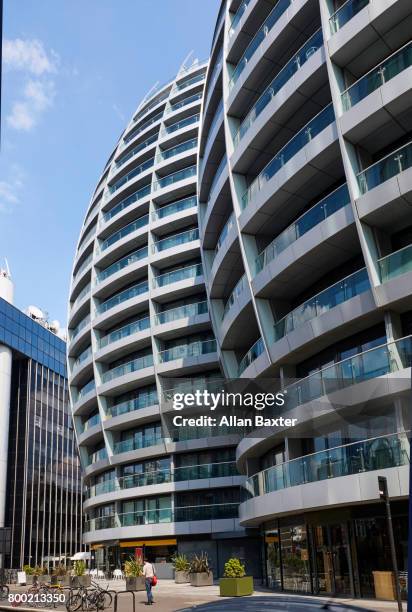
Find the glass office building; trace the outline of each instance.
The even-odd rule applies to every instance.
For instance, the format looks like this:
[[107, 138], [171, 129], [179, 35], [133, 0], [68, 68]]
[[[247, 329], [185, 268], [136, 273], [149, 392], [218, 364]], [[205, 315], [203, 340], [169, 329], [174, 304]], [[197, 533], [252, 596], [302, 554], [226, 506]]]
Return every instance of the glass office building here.
[[5, 568], [21, 569], [24, 564], [50, 566], [65, 562], [82, 548], [82, 513], [81, 476], [76, 443], [69, 406], [66, 372], [66, 343], [49, 329], [11, 305], [12, 295], [11, 281], [3, 273], [0, 280], [0, 400], [2, 415], [2, 433], [0, 445], [0, 460], [2, 464], [1, 495], [1, 526], [11, 527], [11, 553], [5, 557]]

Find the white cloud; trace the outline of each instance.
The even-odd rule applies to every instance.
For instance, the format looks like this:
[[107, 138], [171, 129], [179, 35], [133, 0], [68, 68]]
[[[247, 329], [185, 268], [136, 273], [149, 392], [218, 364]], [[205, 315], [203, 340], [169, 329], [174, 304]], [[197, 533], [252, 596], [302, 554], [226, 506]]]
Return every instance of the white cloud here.
[[48, 73], [53, 73], [57, 71], [57, 66], [59, 59], [57, 54], [52, 49], [48, 55], [44, 48], [43, 43], [37, 39], [27, 40], [23, 40], [18, 38], [13, 40], [5, 39], [3, 43], [3, 62], [5, 67], [16, 70], [22, 70], [38, 76]]
[[15, 130], [24, 131], [30, 131], [37, 123], [42, 113], [53, 105], [55, 94], [55, 84], [49, 75], [57, 73], [57, 68], [59, 61], [59, 57], [54, 51], [46, 52], [43, 43], [36, 39], [15, 39], [3, 41], [3, 61], [6, 68], [10, 71], [19, 71], [23, 74], [22, 92], [18, 99], [12, 100], [10, 113], [5, 117], [8, 125]]
[[35, 124], [35, 118], [28, 105], [26, 102], [14, 102], [10, 114], [6, 118], [7, 122], [13, 129], [21, 131], [30, 131]]
[[0, 180], [0, 212], [11, 212], [15, 205], [19, 204], [20, 200], [20, 192], [24, 184], [24, 176], [23, 172], [19, 166], [13, 165], [10, 172], [10, 177], [6, 180]]

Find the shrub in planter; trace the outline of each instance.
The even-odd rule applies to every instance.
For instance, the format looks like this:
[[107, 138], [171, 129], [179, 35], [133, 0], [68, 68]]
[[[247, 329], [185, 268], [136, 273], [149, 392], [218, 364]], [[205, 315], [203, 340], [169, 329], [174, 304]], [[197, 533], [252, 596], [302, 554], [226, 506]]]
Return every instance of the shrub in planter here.
[[83, 586], [88, 587], [91, 583], [91, 576], [86, 574], [86, 563], [82, 560], [78, 560], [74, 562], [73, 567], [74, 575], [71, 582], [73, 587], [78, 587]]
[[196, 587], [213, 585], [213, 574], [212, 570], [209, 565], [209, 562], [207, 554], [202, 552], [200, 555], [194, 555], [190, 563], [189, 569], [190, 581], [191, 586], [196, 586]]
[[189, 561], [185, 555], [181, 554], [182, 555], [176, 555], [172, 560], [174, 566], [175, 574], [175, 583], [179, 584], [186, 583], [190, 583], [190, 577], [189, 573], [190, 565]]
[[124, 564], [124, 571], [126, 579], [126, 590], [131, 591], [140, 591], [145, 590], [145, 580], [143, 574], [143, 567], [141, 563], [136, 559], [134, 557], [130, 557]]
[[36, 566], [33, 571], [33, 575], [37, 577], [37, 580], [41, 583], [45, 583], [50, 582], [50, 574], [48, 574], [48, 570], [46, 567], [42, 566]]
[[24, 565], [23, 568], [24, 573], [25, 571], [26, 577], [26, 584], [33, 584], [34, 576], [34, 568], [29, 565]]
[[221, 596], [233, 597], [251, 595], [253, 592], [253, 576], [245, 576], [245, 568], [238, 558], [231, 558], [225, 563], [224, 570], [224, 577], [220, 579], [219, 584]]
[[71, 581], [70, 578], [71, 578], [67, 571], [67, 568], [62, 565], [55, 568], [52, 573], [51, 578], [51, 583], [55, 585], [59, 584], [62, 586], [70, 586]]

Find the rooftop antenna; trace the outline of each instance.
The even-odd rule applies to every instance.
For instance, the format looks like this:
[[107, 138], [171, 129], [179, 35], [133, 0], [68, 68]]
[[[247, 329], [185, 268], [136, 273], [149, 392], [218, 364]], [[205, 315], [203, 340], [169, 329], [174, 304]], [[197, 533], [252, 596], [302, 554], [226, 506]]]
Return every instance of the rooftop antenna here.
[[11, 278], [11, 274], [9, 264], [7, 259], [6, 257], [4, 258], [6, 270], [8, 276]]
[[[189, 61], [193, 56], [194, 52], [193, 48], [187, 55], [184, 59], [182, 63], [179, 68], [178, 75], [187, 70], [189, 66]], [[192, 66], [199, 61], [195, 58], [194, 58], [191, 63], [191, 67]]]

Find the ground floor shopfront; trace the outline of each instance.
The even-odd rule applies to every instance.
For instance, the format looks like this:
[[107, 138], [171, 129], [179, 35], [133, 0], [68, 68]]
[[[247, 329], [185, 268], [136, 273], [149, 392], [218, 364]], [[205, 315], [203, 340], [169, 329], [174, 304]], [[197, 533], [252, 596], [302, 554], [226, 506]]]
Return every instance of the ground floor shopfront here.
[[[385, 508], [383, 503], [372, 504], [340, 509], [333, 509], [277, 519], [263, 525], [263, 547], [265, 578], [267, 586], [272, 589], [312, 594], [372, 598], [376, 596], [377, 581], [385, 579], [385, 575], [377, 572], [392, 572], [392, 565]], [[401, 586], [405, 598], [407, 589], [408, 511], [408, 501], [392, 502], [393, 525]]]
[[244, 535], [220, 533], [200, 534], [196, 536], [181, 536], [174, 538], [141, 539], [122, 541], [102, 542], [91, 545], [92, 567], [104, 571], [107, 576], [112, 575], [115, 569], [122, 569], [126, 560], [131, 557], [136, 558], [146, 557], [155, 564], [158, 577], [165, 579], [173, 579], [173, 557], [177, 554], [184, 554], [190, 559], [194, 554], [207, 553], [213, 571], [215, 579], [222, 576], [225, 562], [232, 557], [240, 558], [245, 565], [249, 574], [253, 575], [258, 579], [262, 579], [260, 539], [257, 533], [252, 535]]

